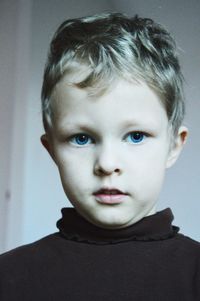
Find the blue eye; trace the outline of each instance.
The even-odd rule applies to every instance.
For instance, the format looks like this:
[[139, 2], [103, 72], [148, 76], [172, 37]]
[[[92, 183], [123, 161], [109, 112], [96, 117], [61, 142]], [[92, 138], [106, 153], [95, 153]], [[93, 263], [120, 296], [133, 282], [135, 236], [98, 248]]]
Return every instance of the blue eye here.
[[126, 139], [127, 139], [128, 142], [136, 144], [141, 142], [145, 139], [146, 135], [144, 133], [140, 132], [133, 132], [128, 134]]
[[84, 146], [92, 143], [93, 142], [91, 138], [86, 134], [78, 134], [74, 135], [74, 136], [70, 138], [70, 142], [77, 145], [82, 146]]

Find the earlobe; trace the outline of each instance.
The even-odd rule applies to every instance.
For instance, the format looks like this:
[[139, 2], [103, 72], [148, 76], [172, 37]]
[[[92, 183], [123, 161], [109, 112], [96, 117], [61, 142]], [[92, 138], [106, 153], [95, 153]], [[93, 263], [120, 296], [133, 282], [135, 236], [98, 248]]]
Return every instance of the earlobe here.
[[51, 142], [50, 144], [50, 139], [47, 134], [43, 134], [40, 139], [42, 144], [44, 147], [48, 152], [54, 161], [55, 161], [54, 158], [52, 147]]
[[185, 126], [181, 126], [179, 129], [177, 136], [174, 138], [173, 145], [170, 150], [169, 153], [166, 165], [166, 168], [169, 168], [174, 165], [174, 164], [177, 160], [182, 150], [184, 145], [186, 142], [188, 135], [188, 130]]

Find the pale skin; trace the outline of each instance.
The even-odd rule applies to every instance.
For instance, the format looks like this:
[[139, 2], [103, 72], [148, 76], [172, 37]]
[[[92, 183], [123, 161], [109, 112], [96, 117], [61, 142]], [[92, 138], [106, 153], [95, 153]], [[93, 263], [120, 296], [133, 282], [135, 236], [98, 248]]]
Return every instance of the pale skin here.
[[[110, 229], [116, 229], [130, 226], [145, 217], [155, 213], [166, 170], [175, 163], [180, 154], [187, 137], [188, 131], [183, 125], [179, 129], [178, 134], [174, 139], [173, 147], [171, 147], [171, 134], [167, 114], [156, 93], [143, 83], [135, 84], [121, 79], [107, 92], [101, 96], [89, 97], [86, 89], [80, 89], [68, 83], [68, 78], [64, 77], [61, 82], [57, 84], [52, 96], [54, 112], [53, 128], [50, 133], [44, 134], [41, 138], [42, 143], [48, 151], [58, 167], [63, 187], [67, 197], [75, 208], [86, 220], [99, 227]], [[115, 195], [110, 196], [111, 192]]]

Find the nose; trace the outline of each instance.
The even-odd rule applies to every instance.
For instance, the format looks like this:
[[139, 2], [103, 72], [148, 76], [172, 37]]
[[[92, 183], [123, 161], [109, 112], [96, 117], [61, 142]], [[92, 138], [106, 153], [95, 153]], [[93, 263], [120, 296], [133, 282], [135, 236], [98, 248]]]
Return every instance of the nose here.
[[119, 158], [116, 153], [116, 149], [114, 149], [109, 146], [105, 146], [101, 148], [98, 153], [96, 159], [94, 166], [94, 171], [95, 175], [102, 176], [106, 176], [114, 174], [119, 175], [122, 173], [122, 169], [121, 164]]

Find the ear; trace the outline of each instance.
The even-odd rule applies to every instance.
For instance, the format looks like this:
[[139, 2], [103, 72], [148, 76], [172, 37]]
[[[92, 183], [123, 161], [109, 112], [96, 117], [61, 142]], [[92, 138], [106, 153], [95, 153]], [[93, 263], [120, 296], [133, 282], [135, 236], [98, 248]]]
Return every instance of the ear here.
[[174, 165], [174, 164], [177, 160], [182, 150], [184, 145], [186, 142], [188, 135], [188, 130], [185, 126], [181, 126], [179, 129], [177, 136], [176, 136], [172, 142], [173, 144], [171, 148], [170, 149], [167, 160], [166, 167], [167, 168], [169, 168]]
[[41, 142], [44, 147], [48, 152], [54, 161], [55, 161], [53, 150], [52, 145], [50, 138], [48, 134], [43, 134], [40, 139]]

